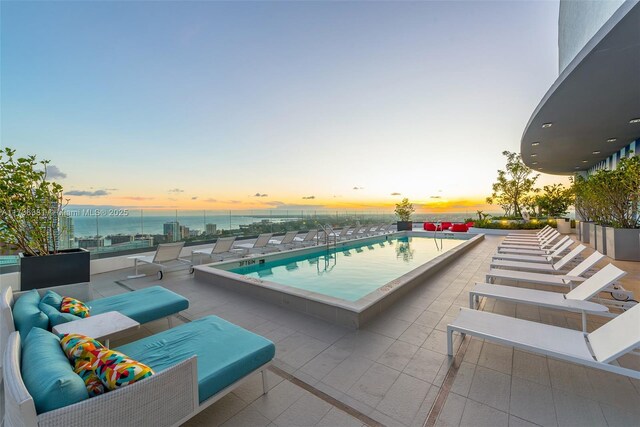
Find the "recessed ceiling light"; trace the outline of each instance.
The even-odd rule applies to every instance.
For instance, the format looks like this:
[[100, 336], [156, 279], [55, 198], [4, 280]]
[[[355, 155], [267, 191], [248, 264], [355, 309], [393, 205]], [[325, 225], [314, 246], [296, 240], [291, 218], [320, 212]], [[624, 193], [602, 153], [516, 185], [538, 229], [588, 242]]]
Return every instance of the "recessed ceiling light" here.
[[534, 154], [529, 155], [532, 157], [537, 157], [537, 154], [534, 153]]
[[610, 142], [609, 143], [617, 141], [617, 138], [610, 138], [606, 140], [606, 142]]
[[635, 119], [631, 119], [629, 122], [630, 124], [639, 123], [640, 123], [640, 118], [633, 118]]
[[542, 167], [540, 167], [536, 169], [540, 170], [544, 170], [543, 169]]
[[[542, 124], [542, 128], [549, 128], [553, 125], [552, 124], [551, 122], [547, 123]], [[640, 120], [639, 118], [638, 120]]]
[[539, 163], [537, 162], [532, 162], [532, 165], [536, 165]]
[[588, 161], [586, 160], [582, 160], [582, 163], [588, 163]]
[[599, 151], [593, 151], [592, 154], [596, 155], [602, 153]]
[[534, 142], [530, 145], [534, 146], [538, 146], [540, 143], [541, 142]]
[[577, 170], [581, 169], [581, 167], [577, 166], [574, 168]]

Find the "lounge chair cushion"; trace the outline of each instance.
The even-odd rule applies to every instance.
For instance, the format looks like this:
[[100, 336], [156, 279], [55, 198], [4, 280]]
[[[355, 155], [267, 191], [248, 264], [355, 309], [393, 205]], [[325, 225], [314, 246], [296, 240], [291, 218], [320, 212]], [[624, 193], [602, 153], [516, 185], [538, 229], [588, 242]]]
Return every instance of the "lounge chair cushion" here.
[[81, 319], [81, 318], [70, 313], [63, 313], [58, 310], [54, 307], [48, 304], [43, 302], [45, 300], [41, 300], [39, 305], [39, 309], [48, 317], [49, 321], [48, 330], [60, 324]]
[[275, 346], [271, 341], [215, 316], [208, 316], [123, 346], [117, 349], [151, 367], [155, 372], [159, 372], [187, 359], [193, 355], [197, 355], [197, 368], [199, 401], [202, 402], [271, 360], [275, 354]]
[[36, 289], [34, 289], [24, 294], [17, 299], [13, 307], [14, 324], [21, 337], [27, 337], [30, 331], [34, 327], [43, 329], [47, 329], [49, 322], [48, 316], [39, 309], [40, 297]]
[[108, 390], [114, 390], [129, 385], [153, 375], [154, 371], [147, 365], [131, 358], [121, 352], [105, 348], [91, 350], [88, 352], [91, 356], [91, 368]]
[[468, 231], [468, 227], [464, 224], [463, 224], [455, 223], [457, 224], [452, 224], [450, 228], [450, 231], [455, 232], [466, 232]]
[[22, 352], [21, 372], [24, 383], [34, 401], [37, 413], [42, 413], [73, 404], [88, 398], [89, 396], [83, 380], [74, 371], [66, 356], [62, 350], [58, 337], [42, 328], [33, 327], [25, 340]]
[[48, 290], [43, 297], [42, 296], [41, 302], [49, 305], [55, 308], [59, 311], [61, 307], [63, 297], [55, 292], [50, 290]]
[[90, 315], [89, 307], [83, 302], [77, 299], [70, 297], [63, 297], [60, 309], [61, 313], [68, 313], [84, 318], [89, 317]]
[[142, 324], [169, 316], [189, 307], [189, 300], [160, 286], [153, 286], [144, 289], [99, 299], [93, 300], [88, 303], [91, 308], [91, 314], [95, 315], [112, 311], [117, 311]]

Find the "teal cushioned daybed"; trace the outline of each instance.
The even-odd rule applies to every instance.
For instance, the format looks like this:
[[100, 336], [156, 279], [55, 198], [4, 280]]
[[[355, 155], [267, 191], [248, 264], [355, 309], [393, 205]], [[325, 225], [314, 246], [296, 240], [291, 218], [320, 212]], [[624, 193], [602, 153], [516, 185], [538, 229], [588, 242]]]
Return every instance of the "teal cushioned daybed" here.
[[189, 308], [189, 300], [179, 295], [160, 286], [153, 286], [151, 287], [86, 302], [90, 307], [91, 316], [112, 311], [117, 311], [142, 324], [169, 316]]
[[197, 355], [197, 370], [199, 399], [200, 403], [272, 360], [275, 354], [275, 346], [271, 341], [215, 316], [208, 316], [201, 319], [191, 322], [120, 347], [116, 350], [151, 367], [155, 372], [159, 372], [193, 356]]

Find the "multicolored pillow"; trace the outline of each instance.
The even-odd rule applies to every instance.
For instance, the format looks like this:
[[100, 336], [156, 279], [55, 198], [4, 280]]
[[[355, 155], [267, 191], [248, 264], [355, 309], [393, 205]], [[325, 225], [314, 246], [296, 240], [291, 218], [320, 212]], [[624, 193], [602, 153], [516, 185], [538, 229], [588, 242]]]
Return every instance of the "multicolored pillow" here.
[[86, 304], [81, 301], [74, 298], [68, 297], [63, 297], [61, 302], [60, 311], [64, 313], [69, 313], [80, 317], [85, 318], [90, 316], [89, 312], [89, 308]]
[[91, 360], [91, 367], [96, 374], [108, 390], [113, 390], [133, 383], [148, 377], [154, 374], [153, 370], [149, 367], [137, 361], [130, 359], [125, 355], [116, 351], [104, 348], [90, 351], [93, 356]]
[[92, 365], [90, 360], [89, 360], [79, 358], [75, 360], [74, 372], [80, 376], [84, 382], [90, 397], [93, 397], [104, 393], [108, 391], [100, 379], [92, 369]]
[[78, 359], [89, 360], [93, 358], [93, 356], [90, 352], [94, 350], [98, 350], [106, 348], [101, 343], [94, 339], [80, 334], [71, 333], [62, 335], [60, 342], [61, 347], [71, 362], [75, 364]]

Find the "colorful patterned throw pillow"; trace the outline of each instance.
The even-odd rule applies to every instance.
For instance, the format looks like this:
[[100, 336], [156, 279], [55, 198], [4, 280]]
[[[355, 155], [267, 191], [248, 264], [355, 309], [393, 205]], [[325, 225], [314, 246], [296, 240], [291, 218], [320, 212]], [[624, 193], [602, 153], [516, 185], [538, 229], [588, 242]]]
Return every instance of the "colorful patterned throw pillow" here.
[[100, 379], [92, 369], [91, 361], [84, 359], [78, 358], [75, 363], [74, 372], [80, 376], [84, 382], [90, 397], [93, 397], [98, 395], [103, 394], [108, 391]]
[[141, 363], [131, 359], [119, 352], [105, 348], [89, 351], [94, 356], [90, 363], [93, 370], [108, 390], [113, 390], [133, 383], [148, 377], [154, 374], [153, 370], [149, 367]]
[[64, 313], [69, 313], [80, 317], [85, 318], [90, 316], [89, 312], [89, 308], [86, 304], [81, 301], [74, 298], [68, 297], [63, 297], [62, 302], [60, 307], [60, 311]]
[[60, 344], [63, 350], [71, 362], [74, 363], [79, 359], [88, 360], [93, 358], [93, 354], [89, 353], [93, 350], [99, 350], [105, 348], [101, 343], [94, 339], [80, 334], [73, 334], [65, 334], [61, 336]]

